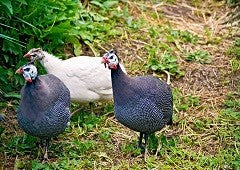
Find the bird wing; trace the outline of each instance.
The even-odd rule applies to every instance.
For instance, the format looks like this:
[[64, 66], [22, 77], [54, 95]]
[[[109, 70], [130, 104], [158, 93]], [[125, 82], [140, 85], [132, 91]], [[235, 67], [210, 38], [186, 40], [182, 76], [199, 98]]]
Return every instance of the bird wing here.
[[67, 69], [65, 71], [68, 77], [77, 78], [79, 82], [80, 82], [84, 83], [88, 90], [94, 91], [95, 92], [99, 94], [112, 94], [111, 76], [111, 72], [109, 69], [105, 68], [103, 64], [101, 64], [101, 58], [99, 57], [92, 57], [82, 56], [80, 57], [75, 57], [64, 61], [62, 67]]
[[142, 98], [150, 98], [152, 102], [154, 102], [163, 112], [165, 116], [171, 112], [172, 112], [173, 102], [173, 100], [172, 93], [170, 88], [166, 83], [162, 81], [157, 78], [150, 76], [141, 76], [137, 77], [134, 77], [133, 79], [136, 85], [134, 88], [135, 93], [139, 94], [141, 97]]

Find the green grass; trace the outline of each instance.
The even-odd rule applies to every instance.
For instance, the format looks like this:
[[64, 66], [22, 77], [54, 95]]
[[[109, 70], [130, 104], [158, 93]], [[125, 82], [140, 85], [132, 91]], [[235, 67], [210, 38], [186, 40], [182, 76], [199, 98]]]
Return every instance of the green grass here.
[[236, 39], [233, 46], [232, 46], [228, 49], [227, 49], [226, 53], [231, 56], [232, 56], [232, 59], [230, 61], [232, 69], [233, 72], [237, 72], [240, 68], [240, 61], [239, 63], [240, 57], [240, 39], [238, 39], [240, 38]]
[[[162, 131], [150, 136], [148, 160], [144, 162], [143, 155], [137, 147], [138, 134], [119, 124], [114, 117], [112, 102], [99, 102], [94, 109], [95, 115], [91, 114], [87, 105], [71, 118], [71, 122], [64, 132], [56, 138], [52, 139], [49, 150], [49, 162], [43, 164], [36, 144], [39, 139], [27, 135], [19, 129], [16, 120], [16, 110], [19, 103], [19, 93], [13, 92], [4, 96], [5, 102], [1, 98], [0, 106], [1, 112], [7, 116], [7, 123], [0, 123], [0, 168], [21, 169], [149, 169], [240, 169], [240, 157], [239, 153], [240, 143], [240, 91], [236, 88], [222, 86], [216, 90], [215, 84], [209, 89], [200, 85], [196, 87], [194, 82], [205, 82], [206, 76], [210, 82], [219, 81], [218, 77], [204, 74], [197, 74], [204, 72], [206, 67], [210, 68], [207, 72], [212, 73], [216, 67], [223, 67], [221, 78], [231, 83], [232, 78], [239, 70], [239, 63], [237, 51], [239, 44], [238, 39], [226, 54], [227, 48], [218, 42], [225, 42], [226, 35], [220, 35], [211, 31], [208, 27], [204, 29], [201, 35], [196, 33], [194, 29], [182, 25], [181, 29], [160, 12], [157, 13], [150, 7], [160, 1], [105, 1], [90, 1], [88, 8], [92, 11], [86, 15], [86, 9], [81, 6], [81, 12], [86, 22], [80, 24], [74, 23], [79, 26], [72, 29], [74, 35], [79, 35], [89, 48], [91, 54], [101, 55], [105, 49], [116, 48], [128, 71], [128, 75], [139, 75], [152, 74], [162, 78], [166, 71], [170, 73], [174, 98], [174, 109], [173, 126], [166, 127]], [[73, 43], [78, 54], [84, 53], [80, 42], [76, 39], [67, 39]], [[220, 50], [225, 60], [215, 58]], [[71, 107], [72, 112], [81, 105], [73, 103]], [[8, 75], [4, 73], [3, 81], [8, 76], [13, 76], [12, 69]], [[220, 64], [226, 60], [228, 64], [231, 61], [231, 67]], [[163, 1], [170, 6], [177, 1]], [[218, 13], [220, 7], [211, 9]], [[234, 87], [239, 87], [238, 79]], [[222, 93], [221, 88], [227, 89]], [[56, 29], [52, 32], [59, 33]], [[202, 3], [196, 3], [201, 7]], [[46, 48], [52, 44], [46, 44]], [[159, 147], [159, 153], [155, 153]], [[73, 31], [80, 30], [80, 32]]]
[[239, 38], [237, 39], [236, 40], [233, 46], [228, 49], [227, 52], [227, 53], [235, 58], [240, 59], [240, 39]]
[[[240, 156], [238, 153], [240, 134], [239, 124], [240, 94], [236, 92], [229, 94], [224, 103], [224, 109], [222, 109], [219, 116], [214, 119], [204, 118], [197, 119], [193, 122], [189, 124], [184, 120], [177, 119], [173, 128], [183, 130], [184, 125], [189, 128], [181, 134], [168, 136], [167, 131], [161, 134], [151, 137], [149, 148], [150, 156], [145, 164], [139, 149], [136, 148], [137, 144], [137, 135], [125, 128], [120, 128], [119, 125], [112, 121], [112, 114], [107, 116], [103, 115], [95, 116], [85, 111], [78, 114], [73, 117], [70, 125], [65, 132], [51, 142], [50, 149], [50, 162], [46, 164], [42, 164], [38, 155], [38, 151], [35, 145], [37, 139], [28, 135], [23, 134], [10, 137], [1, 138], [2, 145], [0, 147], [8, 157], [19, 157], [14, 163], [15, 168], [36, 169], [48, 168], [51, 169], [70, 169], [87, 168], [87, 169], [112, 167], [114, 169], [130, 168], [134, 169], [149, 168], [177, 168], [181, 169], [222, 168], [240, 168]], [[195, 106], [199, 105], [199, 99], [192, 96], [182, 97], [178, 90], [174, 90], [175, 104], [179, 110], [186, 110]], [[161, 147], [157, 157], [154, 157], [154, 152], [160, 143]], [[4, 130], [1, 135], [2, 137], [9, 132]], [[171, 133], [175, 132], [170, 130]], [[133, 160], [130, 162], [127, 160]]]

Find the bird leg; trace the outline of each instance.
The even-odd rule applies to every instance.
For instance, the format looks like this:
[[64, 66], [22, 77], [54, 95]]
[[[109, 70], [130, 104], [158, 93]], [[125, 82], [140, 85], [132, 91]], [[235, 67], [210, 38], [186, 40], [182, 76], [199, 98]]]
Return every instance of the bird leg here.
[[144, 148], [142, 145], [142, 143], [143, 133], [141, 131], [140, 134], [138, 144], [138, 149], [139, 147], [142, 151]]
[[161, 141], [160, 141], [157, 148], [155, 155], [156, 159], [158, 154], [158, 153], [161, 149], [162, 148]]
[[40, 149], [42, 149], [43, 145], [43, 140], [41, 138], [40, 140], [36, 142], [36, 146]]
[[48, 151], [49, 141], [51, 140], [47, 139], [46, 138], [45, 149], [43, 160], [43, 164], [44, 163], [48, 161]]
[[41, 155], [43, 147], [43, 140], [41, 138], [40, 141], [39, 140], [36, 144], [38, 147], [38, 157]]
[[43, 148], [44, 144], [43, 143], [43, 139], [40, 139], [39, 146], [41, 149]]
[[90, 110], [93, 115], [94, 113], [94, 109], [93, 106], [94, 108], [94, 103], [93, 102], [89, 102]]
[[145, 147], [144, 158], [145, 163], [146, 162], [148, 151], [148, 134], [146, 133], [144, 135], [145, 143]]

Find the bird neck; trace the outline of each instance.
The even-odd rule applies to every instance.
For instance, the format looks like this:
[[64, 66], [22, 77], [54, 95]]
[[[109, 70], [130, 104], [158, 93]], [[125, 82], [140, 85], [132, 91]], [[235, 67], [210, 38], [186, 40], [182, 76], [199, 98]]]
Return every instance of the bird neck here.
[[129, 77], [125, 74], [127, 73], [124, 73], [120, 65], [118, 63], [117, 68], [118, 69], [111, 69], [111, 73], [112, 81], [116, 82], [115, 81], [115, 80], [120, 81], [127, 81]]
[[41, 103], [42, 102], [47, 99], [50, 94], [51, 96], [51, 89], [49, 89], [49, 85], [46, 81], [42, 80], [41, 75], [40, 77], [36, 77], [35, 80], [32, 81], [32, 83], [26, 83], [26, 92], [30, 97], [31, 95], [31, 99], [29, 100], [37, 100], [41, 99]]
[[53, 70], [57, 68], [57, 67], [61, 65], [62, 61], [62, 59], [60, 59], [51, 54], [48, 53], [44, 51], [42, 52], [44, 56], [42, 60], [40, 60], [40, 62], [45, 68], [47, 72], [51, 72], [51, 70]]
[[29, 86], [34, 87], [40, 86], [38, 85], [41, 84], [41, 81], [38, 77], [38, 76], [34, 79], [32, 79], [32, 82], [26, 82], [26, 86], [27, 86], [31, 87]]
[[22, 88], [21, 93], [21, 101], [24, 105], [24, 106], [27, 110], [24, 114], [31, 120], [33, 121], [37, 119], [46, 113], [44, 112], [47, 108], [51, 103], [49, 100], [51, 97], [53, 93], [49, 88], [47, 83], [43, 80], [41, 80], [41, 76], [38, 77], [36, 77], [34, 81], [31, 83], [26, 83], [26, 85]]
[[117, 68], [118, 69], [114, 70], [112, 68], [111, 72], [112, 84], [113, 92], [114, 102], [118, 103], [119, 104], [124, 104], [127, 98], [129, 93], [131, 93], [130, 86], [130, 77], [125, 74], [122, 69], [120, 65], [118, 63]]

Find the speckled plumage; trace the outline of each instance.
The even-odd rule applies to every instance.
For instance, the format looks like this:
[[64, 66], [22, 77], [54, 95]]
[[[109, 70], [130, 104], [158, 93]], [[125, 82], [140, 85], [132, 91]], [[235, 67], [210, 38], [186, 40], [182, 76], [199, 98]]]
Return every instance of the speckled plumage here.
[[154, 77], [150, 76], [128, 77], [121, 69], [118, 64], [116, 71], [113, 69], [111, 70], [114, 101], [115, 113], [116, 118], [119, 122], [133, 130], [147, 134], [153, 133], [156, 131], [161, 130], [164, 126], [172, 121], [173, 107], [173, 102], [172, 93], [170, 87], [164, 82]]
[[25, 84], [21, 90], [21, 100], [19, 108], [17, 113], [17, 117], [19, 125], [25, 132], [33, 136], [38, 137], [42, 139], [48, 139], [57, 135], [64, 131], [70, 118], [70, 113], [69, 109], [70, 103], [70, 93], [67, 87], [54, 75], [49, 74], [47, 75], [39, 76], [31, 83]]
[[119, 59], [116, 54], [114, 50], [111, 50], [105, 54], [102, 59], [102, 63], [110, 69], [111, 69], [111, 76], [113, 92], [114, 104], [115, 116], [118, 121], [127, 127], [131, 129], [140, 133], [138, 144], [138, 148], [144, 149], [142, 142], [143, 136], [145, 141], [145, 151], [144, 158], [146, 162], [148, 141], [149, 134], [151, 134], [162, 129], [166, 125], [172, 125], [173, 105], [173, 98], [172, 94], [171, 89], [166, 83], [152, 76], [146, 76], [130, 77], [125, 74], [122, 70], [119, 64]]

